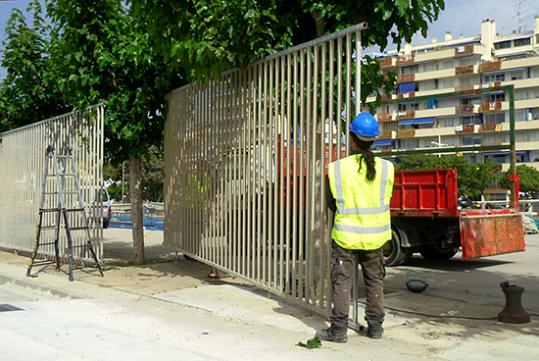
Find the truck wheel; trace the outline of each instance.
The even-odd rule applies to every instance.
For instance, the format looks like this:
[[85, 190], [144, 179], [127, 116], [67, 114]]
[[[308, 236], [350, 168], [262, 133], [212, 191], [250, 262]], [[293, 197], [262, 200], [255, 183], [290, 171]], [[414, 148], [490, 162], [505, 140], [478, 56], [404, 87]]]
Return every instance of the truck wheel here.
[[428, 260], [439, 261], [443, 261], [448, 260], [454, 256], [455, 256], [458, 251], [458, 248], [442, 248], [438, 242], [437, 244], [431, 244], [422, 246], [420, 250], [422, 257]]
[[402, 264], [410, 258], [412, 252], [408, 249], [401, 247], [401, 241], [402, 237], [406, 237], [404, 231], [397, 229], [392, 229], [392, 239], [387, 242], [383, 247], [383, 251], [385, 266], [391, 267], [398, 266]]

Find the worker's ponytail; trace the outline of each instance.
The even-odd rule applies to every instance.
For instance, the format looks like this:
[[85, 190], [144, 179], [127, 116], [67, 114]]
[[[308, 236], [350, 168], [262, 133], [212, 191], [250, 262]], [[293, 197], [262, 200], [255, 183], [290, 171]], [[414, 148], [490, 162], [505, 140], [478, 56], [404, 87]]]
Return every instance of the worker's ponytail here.
[[375, 159], [375, 154], [369, 149], [373, 143], [372, 141], [364, 141], [354, 136], [353, 139], [359, 149], [359, 153], [362, 155], [359, 158], [359, 165], [358, 172], [360, 172], [364, 161], [367, 168], [366, 178], [370, 181], [374, 180], [376, 176]]

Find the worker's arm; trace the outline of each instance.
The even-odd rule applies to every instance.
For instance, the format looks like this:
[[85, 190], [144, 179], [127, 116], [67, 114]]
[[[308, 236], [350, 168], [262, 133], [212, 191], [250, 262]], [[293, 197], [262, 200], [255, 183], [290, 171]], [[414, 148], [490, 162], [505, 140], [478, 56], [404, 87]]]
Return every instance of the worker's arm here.
[[334, 212], [335, 212], [337, 208], [336, 205], [336, 201], [331, 191], [329, 180], [329, 179], [326, 175], [326, 195], [327, 207], [333, 211]]

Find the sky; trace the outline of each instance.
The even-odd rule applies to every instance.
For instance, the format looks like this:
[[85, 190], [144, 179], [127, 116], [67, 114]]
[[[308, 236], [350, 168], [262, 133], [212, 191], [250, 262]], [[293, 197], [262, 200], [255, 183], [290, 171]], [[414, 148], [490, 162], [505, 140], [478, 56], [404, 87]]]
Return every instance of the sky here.
[[[454, 37], [476, 35], [480, 33], [480, 22], [487, 18], [496, 20], [497, 31], [501, 34], [507, 34], [519, 28], [519, 19], [521, 19], [524, 32], [533, 29], [533, 20], [535, 15], [539, 15], [539, 0], [446, 0], [446, 9], [440, 15], [437, 21], [430, 25], [428, 38], [424, 39], [419, 34], [415, 37], [413, 43], [417, 45], [428, 43], [434, 38], [442, 40], [446, 31], [451, 31]], [[25, 11], [30, 0], [0, 0], [0, 44], [5, 39], [4, 28], [12, 9], [17, 8]], [[5, 70], [0, 67], [0, 79], [4, 78]], [[388, 51], [395, 47], [390, 45]], [[520, 8], [521, 16], [517, 15]], [[4, 47], [0, 45], [0, 51]]]

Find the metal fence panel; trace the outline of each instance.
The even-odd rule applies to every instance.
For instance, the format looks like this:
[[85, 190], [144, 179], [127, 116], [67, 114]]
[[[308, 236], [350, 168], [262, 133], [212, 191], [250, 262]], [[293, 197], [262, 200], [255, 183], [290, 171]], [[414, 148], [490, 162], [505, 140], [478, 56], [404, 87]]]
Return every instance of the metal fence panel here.
[[192, 84], [173, 91], [167, 96], [169, 107], [165, 131], [165, 243], [203, 262], [252, 281], [260, 287], [300, 303], [318, 312], [327, 313], [331, 304], [330, 253], [330, 222], [332, 215], [327, 213], [325, 198], [327, 163], [347, 154], [348, 124], [352, 115], [359, 110], [360, 31], [362, 24], [273, 55], [242, 70], [232, 70], [205, 84]]
[[[40, 199], [43, 188], [42, 184], [46, 147], [51, 145], [60, 153], [69, 146], [75, 155], [82, 193], [86, 208], [93, 245], [98, 258], [102, 260], [103, 250], [102, 242], [103, 236], [102, 222], [103, 206], [103, 177], [102, 173], [104, 140], [103, 136], [104, 108], [101, 104], [87, 108], [81, 112], [72, 112], [0, 134], [0, 179], [2, 183], [2, 192], [0, 192], [0, 247], [25, 253], [30, 253], [34, 246]], [[86, 246], [86, 237], [84, 232], [73, 232], [74, 259], [93, 261]], [[43, 229], [42, 234], [43, 244], [54, 241], [54, 229]], [[67, 254], [67, 241], [62, 228], [60, 240], [60, 252], [62, 256]], [[78, 228], [83, 225], [80, 214], [71, 214], [70, 225]], [[56, 179], [50, 178], [45, 184], [45, 192], [56, 192]], [[54, 245], [40, 246], [40, 254], [54, 255]], [[44, 214], [43, 225], [55, 224], [54, 214]], [[66, 195], [67, 207], [74, 207], [76, 199], [74, 195]], [[57, 196], [50, 194], [47, 202], [55, 208], [57, 202]], [[75, 189], [73, 184], [68, 184], [71, 180], [66, 180], [66, 186]]]

